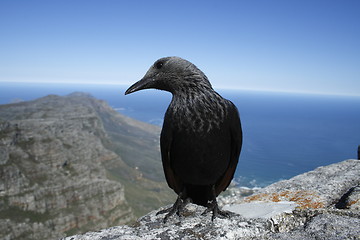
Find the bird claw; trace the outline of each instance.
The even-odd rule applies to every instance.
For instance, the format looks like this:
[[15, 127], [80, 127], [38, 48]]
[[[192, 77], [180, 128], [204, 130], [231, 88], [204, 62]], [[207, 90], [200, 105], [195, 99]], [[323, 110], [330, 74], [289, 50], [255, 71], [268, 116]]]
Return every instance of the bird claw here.
[[174, 203], [174, 206], [171, 207], [160, 211], [155, 214], [158, 215], [162, 214], [167, 213], [164, 218], [163, 221], [163, 223], [166, 223], [169, 217], [172, 217], [170, 216], [174, 215], [175, 212], [179, 212], [178, 211]]
[[162, 214], [167, 213], [171, 211], [173, 207], [172, 207], [165, 209], [161, 210], [156, 213], [156, 216]]
[[161, 210], [155, 214], [157, 215], [167, 213], [164, 218], [163, 221], [165, 223], [167, 222], [168, 218], [174, 215], [176, 213], [180, 218], [180, 214], [186, 205], [191, 202], [191, 200], [190, 198], [186, 198], [184, 201], [180, 198], [179, 197], [172, 207], [162, 210]]
[[212, 220], [213, 222], [216, 217], [223, 218], [230, 218], [233, 214], [232, 212], [223, 210], [220, 210], [216, 201], [216, 200], [210, 203], [207, 208], [201, 215], [205, 215], [211, 211], [212, 211]]

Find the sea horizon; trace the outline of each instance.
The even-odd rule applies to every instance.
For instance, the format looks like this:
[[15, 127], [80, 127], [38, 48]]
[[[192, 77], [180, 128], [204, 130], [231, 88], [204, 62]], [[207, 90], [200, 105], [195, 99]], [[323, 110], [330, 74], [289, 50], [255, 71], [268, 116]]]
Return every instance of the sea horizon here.
[[[0, 90], [2, 86], [12, 86], [16, 85], [29, 86], [47, 86], [47, 87], [56, 85], [61, 86], [67, 86], [67, 88], [72, 88], [76, 86], [75, 88], [79, 88], [79, 86], [85, 86], [85, 89], [87, 88], [86, 86], [117, 86], [122, 89], [126, 89], [132, 85], [132, 83], [123, 83], [110, 81], [98, 82], [99, 81], [94, 82], [74, 81], [70, 82], [64, 81], [57, 81], [53, 82], [49, 81], [36, 81], [32, 82], [26, 81], [0, 81]], [[284, 94], [307, 95], [332, 96], [347, 97], [351, 97], [360, 98], [360, 93], [358, 94], [343, 93], [331, 92], [305, 91], [288, 90], [272, 89], [251, 88], [247, 88], [224, 86], [213, 86], [214, 90], [219, 91], [239, 91], [254, 92], [265, 93]]]

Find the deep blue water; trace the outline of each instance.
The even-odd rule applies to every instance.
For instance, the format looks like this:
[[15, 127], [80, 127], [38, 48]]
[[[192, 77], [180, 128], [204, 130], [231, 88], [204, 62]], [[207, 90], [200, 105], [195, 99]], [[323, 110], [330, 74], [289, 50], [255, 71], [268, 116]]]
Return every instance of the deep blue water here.
[[[360, 143], [360, 97], [295, 94], [273, 93], [246, 91], [219, 90], [220, 94], [234, 102], [240, 113], [244, 136], [243, 148], [235, 178], [240, 185], [249, 187], [264, 186], [281, 179], [287, 179], [298, 174], [311, 170], [317, 167], [357, 157], [357, 147]], [[171, 98], [170, 93], [154, 90], [147, 90], [124, 96], [125, 86], [96, 85], [48, 84], [0, 83], [0, 105], [20, 100], [30, 100], [50, 94], [65, 95], [75, 91], [88, 92], [97, 98], [105, 100], [118, 111], [133, 118], [154, 124], [161, 125], [163, 116]]]

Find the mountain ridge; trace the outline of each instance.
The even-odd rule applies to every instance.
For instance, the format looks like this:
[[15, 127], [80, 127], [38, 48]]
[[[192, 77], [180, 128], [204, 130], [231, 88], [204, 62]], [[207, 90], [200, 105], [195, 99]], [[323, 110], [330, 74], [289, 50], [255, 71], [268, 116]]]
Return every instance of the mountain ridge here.
[[[91, 95], [82, 93], [73, 93], [66, 96], [49, 95], [32, 101], [0, 105], [0, 237], [19, 239], [57, 238], [72, 234], [87, 231], [91, 229], [128, 223], [152, 209], [172, 201], [173, 197], [164, 180], [162, 172], [158, 142], [160, 128], [125, 117], [114, 110], [104, 101], [95, 99]], [[142, 150], [134, 152], [137, 148]]]

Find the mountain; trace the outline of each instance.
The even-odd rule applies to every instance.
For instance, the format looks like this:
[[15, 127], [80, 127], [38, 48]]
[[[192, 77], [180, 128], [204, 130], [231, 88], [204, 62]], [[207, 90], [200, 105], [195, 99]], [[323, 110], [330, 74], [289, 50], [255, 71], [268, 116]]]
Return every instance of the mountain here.
[[0, 105], [0, 239], [52, 239], [83, 232], [128, 223], [149, 211], [174, 201], [175, 197], [167, 186], [162, 171], [159, 149], [159, 128], [124, 116], [115, 111], [104, 102], [82, 93], [74, 93], [64, 97], [51, 95], [32, 101], [4, 105]]

